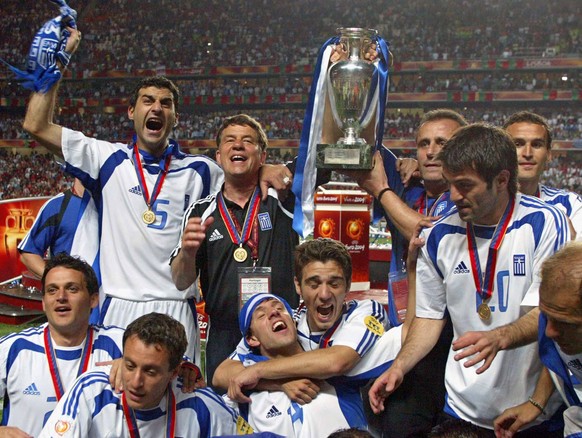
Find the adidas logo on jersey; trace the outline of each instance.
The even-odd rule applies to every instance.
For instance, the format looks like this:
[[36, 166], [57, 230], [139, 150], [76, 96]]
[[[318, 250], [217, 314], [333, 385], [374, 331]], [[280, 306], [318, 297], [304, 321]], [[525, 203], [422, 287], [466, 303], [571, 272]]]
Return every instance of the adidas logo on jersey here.
[[453, 272], [455, 274], [461, 274], [468, 273], [470, 272], [466, 265], [465, 265], [464, 261], [461, 261], [458, 265]]
[[129, 192], [135, 194], [142, 196], [142, 191], [140, 186], [138, 185], [129, 189]]
[[212, 242], [218, 240], [223, 239], [224, 236], [217, 230], [219, 229], [215, 229], [212, 233], [209, 238], [209, 242]]
[[40, 390], [39, 392], [35, 383], [33, 383], [23, 390], [23, 394], [28, 395], [40, 395]]
[[266, 416], [267, 419], [282, 415], [282, 414], [273, 404]]
[[581, 371], [582, 369], [582, 363], [579, 359], [575, 359], [567, 363], [569, 368], [572, 368]]

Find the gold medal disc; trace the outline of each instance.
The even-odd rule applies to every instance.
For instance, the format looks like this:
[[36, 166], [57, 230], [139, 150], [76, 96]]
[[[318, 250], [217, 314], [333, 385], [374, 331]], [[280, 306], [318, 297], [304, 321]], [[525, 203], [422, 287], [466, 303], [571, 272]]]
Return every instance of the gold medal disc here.
[[142, 218], [143, 222], [149, 225], [154, 223], [155, 221], [155, 213], [151, 210], [147, 209], [142, 215]]
[[480, 318], [485, 321], [489, 320], [491, 317], [491, 310], [489, 306], [485, 303], [481, 303], [478, 308], [477, 312]]
[[236, 248], [233, 254], [234, 260], [240, 263], [244, 262], [247, 259], [248, 255], [247, 251], [243, 248], [241, 247], [237, 247], [239, 248]]

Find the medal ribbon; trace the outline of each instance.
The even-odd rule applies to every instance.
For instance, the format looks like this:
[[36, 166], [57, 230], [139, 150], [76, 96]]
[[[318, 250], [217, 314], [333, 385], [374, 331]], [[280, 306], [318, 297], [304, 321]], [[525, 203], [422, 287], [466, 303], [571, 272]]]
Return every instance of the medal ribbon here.
[[509, 201], [503, 214], [493, 234], [489, 248], [485, 272], [483, 276], [473, 227], [472, 223], [467, 223], [467, 239], [473, 277], [476, 288], [476, 292], [481, 298], [484, 303], [492, 296], [494, 284], [494, 279], [497, 260], [497, 254], [509, 225], [514, 208], [515, 200], [512, 196]]
[[[219, 192], [217, 198], [219, 211], [222, 219], [225, 224], [230, 237], [233, 243], [241, 246], [249, 240], [254, 227], [252, 226], [254, 223], [258, 213], [260, 202], [260, 190], [257, 186], [251, 198], [247, 213], [241, 232], [241, 227], [236, 218], [229, 210], [226, 205], [222, 192]], [[256, 242], [252, 242], [255, 244], [255, 249], [253, 249], [253, 255], [256, 250]]]
[[[54, 387], [57, 401], [61, 399], [65, 391], [63, 387], [58, 368], [57, 361], [50, 334], [50, 330], [47, 325], [44, 330], [44, 345], [50, 372]], [[87, 370], [91, 353], [93, 342], [93, 330], [89, 327], [86, 337], [85, 345], [82, 353], [78, 371], [77, 373], [77, 377]]]
[[[166, 394], [167, 399], [166, 412], [166, 438], [174, 438], [175, 432], [176, 406], [175, 396], [169, 385]], [[123, 392], [121, 398], [124, 415], [129, 432], [130, 438], [140, 438], [139, 430], [133, 409], [128, 406], [125, 392]]]
[[149, 210], [159, 195], [167, 174], [171, 159], [171, 153], [167, 154], [162, 172], [158, 173], [158, 175], [151, 198], [150, 198], [140, 157], [138, 147], [135, 141], [133, 146], [134, 154], [134, 164], [144, 199]]
[[422, 214], [428, 216], [433, 216], [435, 210], [438, 205], [441, 201], [445, 201], [448, 203], [450, 199], [450, 192], [446, 191], [440, 195], [434, 202], [430, 208], [428, 208], [429, 203], [428, 202], [428, 197], [426, 193], [418, 199], [417, 203], [418, 207], [417, 211]]
[[330, 346], [331, 338], [332, 340], [333, 335], [338, 328], [342, 319], [343, 318], [339, 318], [321, 337], [319, 343], [319, 347], [320, 349], [327, 348]]

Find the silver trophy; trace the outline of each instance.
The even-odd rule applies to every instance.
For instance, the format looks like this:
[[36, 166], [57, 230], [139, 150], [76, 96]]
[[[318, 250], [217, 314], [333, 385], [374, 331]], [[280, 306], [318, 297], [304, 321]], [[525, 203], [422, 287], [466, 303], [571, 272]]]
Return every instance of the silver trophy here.
[[344, 134], [335, 144], [317, 144], [316, 164], [317, 168], [340, 169], [372, 169], [373, 145], [367, 143], [360, 135], [363, 129], [367, 127], [376, 113], [378, 98], [376, 67], [373, 63], [365, 60], [364, 56], [370, 49], [377, 34], [377, 30], [358, 28], [339, 28], [340, 40], [339, 44], [347, 53], [348, 59], [337, 62], [328, 69], [327, 76], [327, 89], [334, 121]]

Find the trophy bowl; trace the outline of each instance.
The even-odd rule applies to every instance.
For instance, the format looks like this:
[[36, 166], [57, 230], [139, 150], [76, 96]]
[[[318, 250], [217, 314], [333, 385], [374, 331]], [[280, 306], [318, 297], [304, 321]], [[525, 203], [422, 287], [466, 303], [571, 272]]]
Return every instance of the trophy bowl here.
[[377, 71], [375, 64], [365, 60], [365, 55], [370, 49], [377, 34], [377, 30], [358, 28], [339, 28], [340, 39], [339, 43], [348, 57], [333, 64], [327, 71], [326, 83], [333, 120], [337, 126], [345, 134], [334, 144], [317, 144], [316, 164], [317, 168], [344, 169], [372, 169], [373, 146], [360, 136], [361, 132], [369, 125], [376, 112], [378, 102]]

